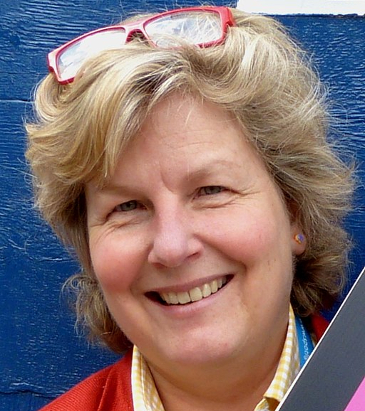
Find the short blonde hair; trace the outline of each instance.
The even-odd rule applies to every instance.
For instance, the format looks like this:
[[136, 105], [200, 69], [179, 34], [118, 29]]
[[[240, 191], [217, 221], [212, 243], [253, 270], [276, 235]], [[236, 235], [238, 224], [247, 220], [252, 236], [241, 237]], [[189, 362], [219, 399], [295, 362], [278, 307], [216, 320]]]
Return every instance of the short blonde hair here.
[[353, 186], [351, 168], [341, 161], [328, 139], [328, 115], [321, 84], [302, 50], [293, 42], [279, 23], [270, 18], [232, 10], [236, 23], [236, 27], [230, 27], [224, 44], [204, 49], [188, 46], [169, 50], [152, 48], [138, 38], [117, 50], [106, 51], [85, 64], [80, 76], [70, 85], [61, 86], [50, 73], [39, 86], [35, 102], [36, 120], [27, 125], [29, 140], [27, 156], [33, 171], [37, 205], [45, 218], [65, 245], [74, 249], [82, 266], [82, 272], [72, 277], [68, 284], [75, 289], [78, 320], [88, 327], [91, 336], [103, 341], [112, 349], [119, 352], [127, 348], [128, 342], [110, 314], [94, 274], [89, 255], [84, 187], [86, 182], [95, 179], [101, 184], [112, 174], [118, 158], [137, 133], [146, 117], [157, 102], [175, 92], [193, 95], [216, 104], [233, 114], [242, 126], [247, 137], [262, 157], [269, 172], [282, 192], [289, 209], [299, 221], [307, 240], [306, 252], [296, 259], [292, 296], [292, 303], [296, 312], [305, 316], [317, 311], [338, 295], [344, 283], [349, 241], [343, 226], [343, 219], [349, 209]]

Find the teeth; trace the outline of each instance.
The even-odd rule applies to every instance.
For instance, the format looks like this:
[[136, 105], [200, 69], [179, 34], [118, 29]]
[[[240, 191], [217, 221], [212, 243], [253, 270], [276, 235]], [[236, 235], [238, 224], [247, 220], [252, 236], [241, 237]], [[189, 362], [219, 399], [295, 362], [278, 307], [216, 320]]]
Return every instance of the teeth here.
[[191, 301], [190, 298], [190, 296], [188, 292], [181, 292], [177, 294], [177, 296], [179, 304], [185, 304]]
[[179, 302], [178, 297], [176, 293], [170, 293], [168, 294], [169, 298], [170, 301], [168, 302], [171, 304], [178, 304]]
[[202, 288], [202, 293], [204, 298], [210, 296], [212, 292], [211, 287], [210, 288], [209, 284], [204, 284], [204, 286]]
[[226, 277], [217, 280], [213, 280], [212, 282], [204, 284], [202, 287], [196, 287], [192, 289], [188, 292], [182, 292], [176, 293], [172, 292], [160, 294], [161, 298], [169, 305], [175, 305], [179, 304], [183, 305], [192, 302], [200, 301], [202, 299], [208, 297], [212, 294], [216, 293], [227, 281]]
[[193, 301], [193, 302], [201, 300], [203, 297], [201, 289], [197, 287], [188, 292], [190, 293], [189, 294], [191, 301]]

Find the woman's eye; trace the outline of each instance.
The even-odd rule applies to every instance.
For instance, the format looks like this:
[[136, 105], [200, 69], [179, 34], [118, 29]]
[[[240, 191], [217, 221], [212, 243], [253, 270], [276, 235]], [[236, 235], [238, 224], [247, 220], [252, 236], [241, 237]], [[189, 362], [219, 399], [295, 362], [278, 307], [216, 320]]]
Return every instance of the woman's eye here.
[[125, 212], [132, 211], [136, 209], [140, 206], [138, 202], [136, 200], [133, 200], [129, 201], [122, 203], [115, 207], [114, 211], [121, 212]]
[[199, 189], [199, 195], [212, 195], [220, 193], [226, 190], [224, 187], [220, 186], [206, 186]]

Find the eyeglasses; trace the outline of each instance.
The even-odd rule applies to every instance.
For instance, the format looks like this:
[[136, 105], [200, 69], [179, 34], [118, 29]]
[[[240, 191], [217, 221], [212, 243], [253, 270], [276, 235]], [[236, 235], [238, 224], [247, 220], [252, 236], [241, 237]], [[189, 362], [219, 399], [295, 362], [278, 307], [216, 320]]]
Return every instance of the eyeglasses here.
[[204, 48], [222, 43], [226, 36], [228, 26], [235, 26], [234, 19], [228, 7], [192, 7], [169, 11], [144, 19], [121, 25], [111, 26], [95, 30], [80, 36], [58, 48], [48, 54], [48, 67], [50, 71], [55, 73], [56, 78], [60, 84], [71, 83], [84, 62], [88, 59], [105, 50], [118, 49], [133, 39], [134, 36], [142, 34], [152, 47], [161, 48], [177, 48], [184, 42]]

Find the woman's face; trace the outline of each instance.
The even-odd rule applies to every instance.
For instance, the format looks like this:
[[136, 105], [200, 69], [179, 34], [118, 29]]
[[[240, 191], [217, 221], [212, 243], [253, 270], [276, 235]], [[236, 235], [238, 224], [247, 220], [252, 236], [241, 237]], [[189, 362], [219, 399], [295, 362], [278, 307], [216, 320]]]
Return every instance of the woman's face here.
[[98, 189], [92, 182], [87, 185], [86, 191], [91, 261], [112, 316], [129, 339], [136, 344], [151, 364], [161, 368], [181, 364], [186, 366], [241, 359], [248, 361], [260, 360], [281, 349], [286, 330], [293, 273], [293, 255], [302, 253], [304, 246], [294, 242], [294, 236], [299, 231], [296, 223], [291, 221], [278, 189], [258, 155], [247, 141], [236, 121], [227, 113], [215, 105], [174, 95], [157, 105], [145, 122], [139, 134], [123, 154], [111, 179], [103, 189]]

